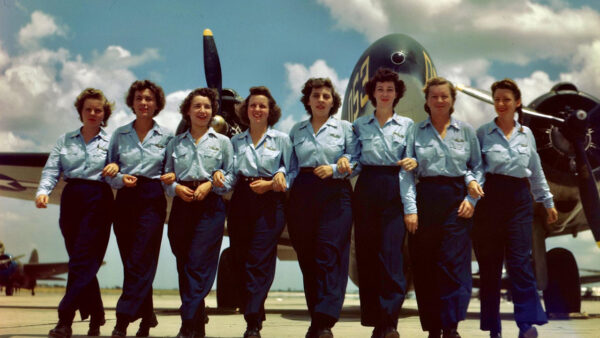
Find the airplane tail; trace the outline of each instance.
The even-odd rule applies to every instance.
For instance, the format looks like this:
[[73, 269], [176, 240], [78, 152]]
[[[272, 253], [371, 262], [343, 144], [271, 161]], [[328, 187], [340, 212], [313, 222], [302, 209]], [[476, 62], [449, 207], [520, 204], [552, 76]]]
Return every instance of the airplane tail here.
[[39, 261], [37, 249], [33, 249], [30, 256], [29, 263], [38, 263]]

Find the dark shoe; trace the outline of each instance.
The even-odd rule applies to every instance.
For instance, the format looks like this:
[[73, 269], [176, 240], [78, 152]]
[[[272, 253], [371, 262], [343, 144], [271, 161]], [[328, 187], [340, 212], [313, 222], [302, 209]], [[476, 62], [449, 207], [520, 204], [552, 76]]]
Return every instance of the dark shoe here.
[[434, 330], [429, 330], [428, 338], [440, 338], [442, 334], [441, 331], [441, 329], [432, 329]]
[[502, 338], [501, 332], [497, 332], [491, 331], [490, 334], [490, 338]]
[[400, 336], [396, 328], [392, 327], [386, 327], [382, 332], [382, 337], [385, 338], [399, 338]]
[[112, 331], [111, 338], [117, 338], [126, 337], [126, 331], [124, 331], [120, 330], [116, 328]]
[[55, 328], [51, 329], [48, 334], [48, 337], [63, 338], [67, 338], [71, 337], [72, 333], [72, 331], [71, 327], [65, 324], [58, 323]]
[[182, 326], [180, 329], [179, 333], [177, 334], [176, 338], [191, 338], [195, 337], [194, 333], [193, 332], [190, 328]]
[[305, 338], [314, 338], [314, 335], [316, 331], [312, 326], [309, 326], [308, 330], [305, 336]]
[[538, 333], [536, 328], [532, 326], [530, 328], [525, 331], [520, 331], [518, 337], [521, 338], [534, 338], [538, 337]]
[[155, 328], [158, 324], [157, 317], [153, 312], [151, 317], [147, 319], [142, 317], [139, 328], [136, 334], [136, 337], [148, 337], [149, 335], [150, 328]]
[[446, 330], [446, 328], [443, 332], [442, 338], [461, 338], [460, 334], [455, 330], [457, 329], [450, 329]]
[[101, 318], [97, 319], [93, 317], [90, 320], [89, 329], [87, 335], [88, 336], [100, 336], [100, 327], [106, 323], [105, 318], [102, 316]]
[[244, 333], [243, 338], [261, 338], [260, 331], [258, 328], [247, 328], [245, 332]]
[[330, 328], [324, 328], [316, 331], [314, 335], [315, 338], [333, 338], [333, 334]]

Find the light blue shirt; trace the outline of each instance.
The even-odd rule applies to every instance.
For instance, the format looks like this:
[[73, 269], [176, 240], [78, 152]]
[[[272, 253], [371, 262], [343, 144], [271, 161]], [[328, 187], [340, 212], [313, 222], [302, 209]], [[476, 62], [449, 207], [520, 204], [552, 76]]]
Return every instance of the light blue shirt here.
[[[481, 183], [483, 175], [483, 170], [480, 147], [473, 127], [466, 123], [451, 117], [449, 126], [447, 128], [444, 140], [432, 124], [430, 117], [417, 124], [414, 129], [414, 141], [409, 150], [410, 157], [416, 157], [418, 163], [417, 172], [418, 177], [444, 176], [449, 177], [464, 177], [465, 185], [474, 180]], [[476, 205], [476, 201], [467, 195], [467, 199], [472, 205]]]
[[[216, 193], [223, 194], [231, 190], [233, 179], [233, 149], [230, 140], [225, 136], [217, 133], [211, 126], [197, 143], [188, 130], [184, 133], [174, 137], [169, 143], [167, 147], [167, 157], [165, 167], [165, 173], [174, 172], [176, 176], [176, 181], [200, 181], [204, 180], [213, 181], [213, 175], [215, 171], [220, 170], [223, 174], [225, 178], [224, 183], [224, 187], [219, 188], [213, 185], [212, 190]], [[167, 192], [170, 196], [176, 196], [175, 189], [179, 183], [175, 182], [165, 187]]]
[[[409, 118], [394, 114], [381, 128], [374, 114], [370, 114], [362, 117], [356, 120], [353, 125], [354, 132], [359, 142], [360, 155], [359, 156], [359, 164], [356, 171], [360, 171], [362, 165], [377, 166], [398, 166], [397, 162], [406, 157], [413, 157], [408, 155], [406, 146], [412, 138], [412, 127], [415, 123]], [[416, 200], [416, 194], [414, 173], [400, 169], [399, 174], [399, 186], [405, 214], [413, 214], [417, 213]]]
[[99, 133], [95, 136], [86, 144], [82, 135], [80, 129], [61, 135], [53, 148], [43, 169], [36, 197], [40, 195], [50, 195], [62, 173], [64, 179], [82, 179], [98, 181], [103, 181], [102, 172], [107, 163], [108, 144], [110, 139], [106, 132], [101, 128]]
[[[359, 153], [358, 141], [354, 136], [351, 123], [347, 121], [342, 121], [331, 116], [320, 128], [315, 135], [310, 119], [297, 123], [290, 132], [290, 137], [294, 146], [294, 153], [299, 167], [317, 167], [323, 165], [328, 165], [333, 168], [333, 179], [350, 178], [357, 174], [355, 170], [357, 164]], [[337, 169], [337, 162], [342, 156], [347, 158], [353, 171], [351, 175], [339, 173]]]
[[166, 147], [172, 137], [171, 133], [166, 129], [162, 127], [155, 122], [153, 126], [148, 132], [141, 143], [133, 126], [134, 121], [116, 129], [111, 139], [108, 157], [110, 163], [116, 163], [119, 167], [120, 172], [112, 178], [106, 178], [114, 189], [121, 189], [124, 185], [122, 180], [123, 174], [133, 175], [146, 177], [152, 179], [159, 179], [164, 172], [164, 167], [166, 159]]
[[286, 182], [289, 189], [295, 176], [295, 167], [292, 163], [292, 144], [288, 135], [284, 133], [269, 127], [255, 147], [252, 140], [249, 129], [232, 137], [231, 141], [233, 145], [234, 157], [234, 169], [235, 179], [240, 175], [251, 177], [262, 177], [271, 178], [276, 174], [280, 172], [286, 176]]
[[533, 196], [537, 202], [543, 202], [546, 208], [550, 208], [554, 207], [553, 196], [551, 193], [542, 168], [540, 158], [537, 152], [535, 139], [530, 129], [525, 126], [521, 126], [517, 121], [510, 138], [511, 139], [507, 139], [502, 130], [496, 125], [495, 121], [493, 121], [481, 126], [477, 131], [477, 136], [481, 145], [485, 173], [500, 174], [520, 178], [528, 178]]

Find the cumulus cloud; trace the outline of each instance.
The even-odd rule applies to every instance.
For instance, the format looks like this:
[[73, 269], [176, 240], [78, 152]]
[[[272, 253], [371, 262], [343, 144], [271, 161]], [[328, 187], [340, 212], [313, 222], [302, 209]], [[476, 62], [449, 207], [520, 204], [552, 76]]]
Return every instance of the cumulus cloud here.
[[21, 46], [27, 48], [34, 48], [39, 46], [39, 40], [45, 37], [55, 35], [64, 36], [66, 32], [65, 28], [58, 26], [55, 22], [54, 18], [40, 11], [34, 11], [31, 15], [31, 22], [21, 29], [18, 34], [18, 40]]

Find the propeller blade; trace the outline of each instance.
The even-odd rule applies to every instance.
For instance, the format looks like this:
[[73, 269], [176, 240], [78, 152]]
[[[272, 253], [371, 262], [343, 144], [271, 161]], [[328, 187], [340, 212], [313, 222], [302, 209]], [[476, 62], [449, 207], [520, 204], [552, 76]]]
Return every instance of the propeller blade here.
[[[490, 92], [463, 85], [459, 83], [456, 88], [463, 93], [475, 98], [479, 100], [493, 105], [494, 103], [492, 96]], [[523, 107], [522, 110], [523, 114], [527, 115], [533, 118], [538, 118], [552, 121], [561, 124], [565, 122], [564, 119], [553, 116], [540, 113], [534, 110], [529, 108]]]
[[583, 209], [590, 228], [596, 241], [600, 248], [600, 197], [598, 193], [598, 189], [591, 166], [587, 157], [585, 147], [586, 136], [589, 122], [588, 116], [594, 113], [600, 113], [600, 105], [598, 105], [588, 113], [581, 110], [573, 113], [569, 117], [566, 122], [565, 129], [565, 135], [573, 144], [575, 152], [575, 157], [577, 176], [577, 182]]
[[222, 81], [221, 67], [219, 57], [211, 29], [205, 29], [203, 35], [204, 61], [204, 65], [206, 81], [208, 87], [217, 89], [219, 96], [219, 110], [217, 114], [221, 116], [221, 103]]

